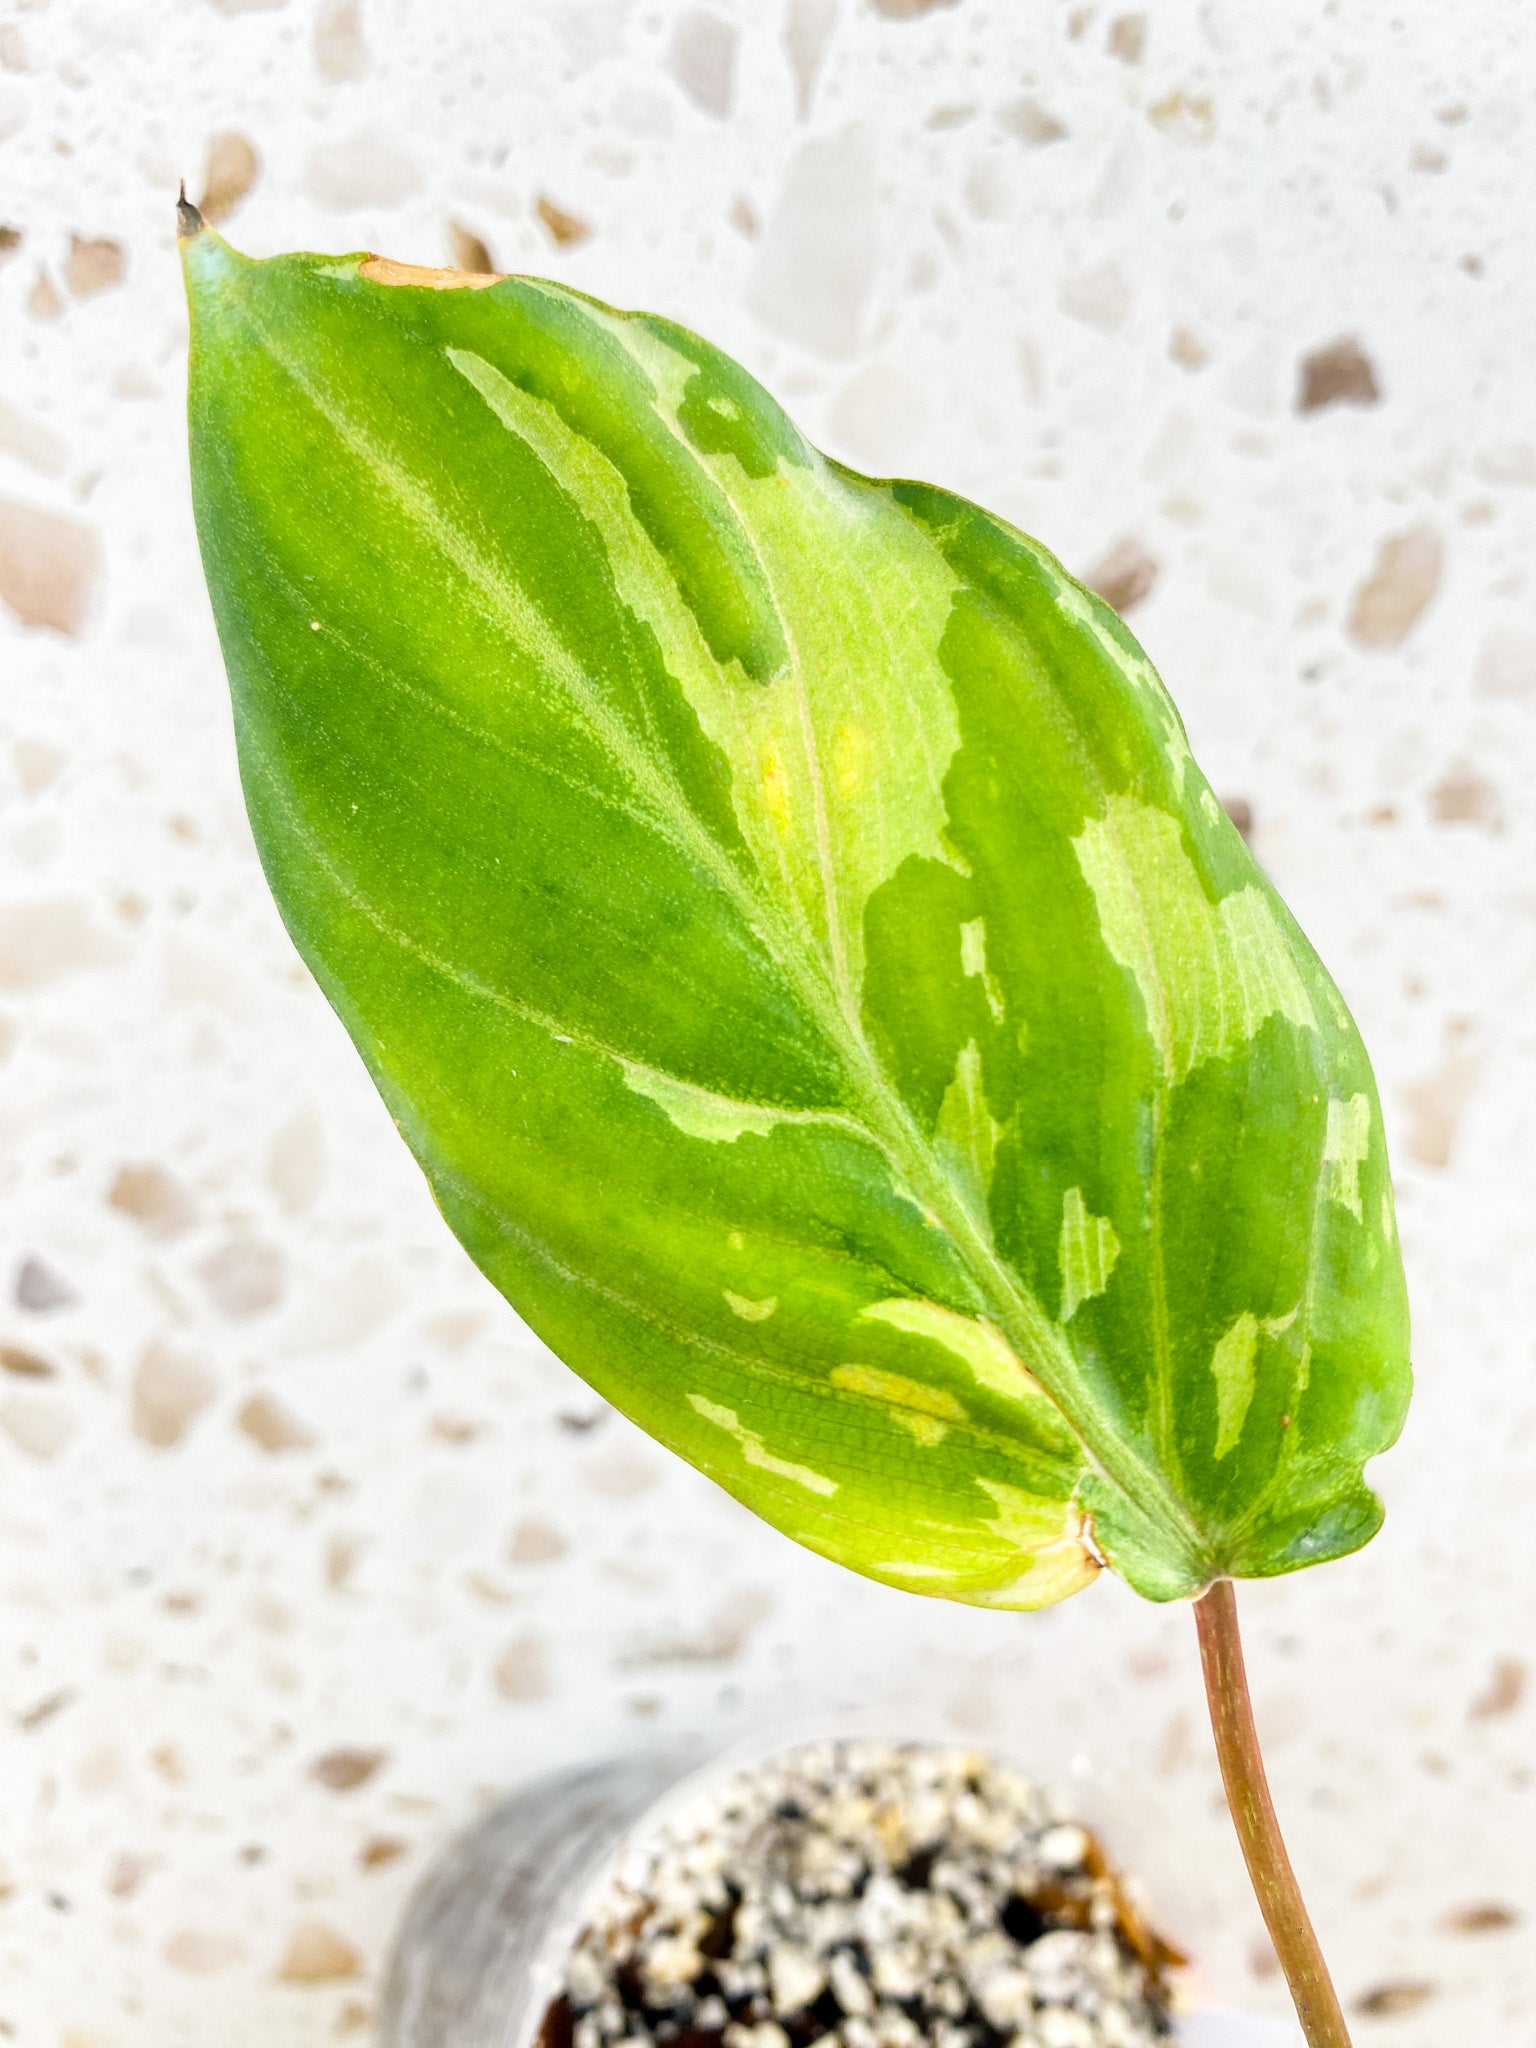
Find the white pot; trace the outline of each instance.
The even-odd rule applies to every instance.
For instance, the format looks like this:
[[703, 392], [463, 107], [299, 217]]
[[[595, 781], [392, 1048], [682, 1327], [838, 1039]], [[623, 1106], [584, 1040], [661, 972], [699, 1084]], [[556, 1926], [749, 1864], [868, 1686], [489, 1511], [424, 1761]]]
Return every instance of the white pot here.
[[[536, 1781], [509, 1796], [429, 1870], [408, 1907], [392, 1959], [380, 2017], [379, 2048], [533, 2048], [543, 2015], [563, 1987], [565, 1961], [623, 1849], [694, 1799], [708, 1782], [814, 1739], [878, 1732], [895, 1740], [910, 1739], [852, 1716], [835, 1728], [803, 1726], [715, 1754], [658, 1749], [585, 1766]], [[1214, 2010], [1185, 2015], [1179, 2022], [1179, 2048], [1303, 2048], [1295, 2026]]]

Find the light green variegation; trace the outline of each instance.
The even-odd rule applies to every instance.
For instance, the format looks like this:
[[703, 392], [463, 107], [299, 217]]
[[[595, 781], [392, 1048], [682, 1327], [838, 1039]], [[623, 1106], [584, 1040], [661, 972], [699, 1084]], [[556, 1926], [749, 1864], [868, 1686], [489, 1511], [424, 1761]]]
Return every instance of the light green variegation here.
[[1153, 1599], [1195, 1594], [1215, 1576], [1273, 1574], [1353, 1549], [1380, 1520], [1361, 1467], [1396, 1436], [1408, 1393], [1405, 1306], [1380, 1118], [1367, 1060], [1337, 992], [1200, 777], [1163, 687], [1120, 621], [1034, 542], [941, 490], [864, 479], [823, 460], [744, 371], [688, 332], [530, 279], [466, 280], [353, 257], [248, 261], [196, 230], [185, 245], [193, 319], [191, 418], [197, 522], [232, 686], [245, 790], [267, 873], [294, 938], [356, 1041], [458, 1236], [535, 1329], [608, 1398], [801, 1543], [899, 1587], [1008, 1608], [1059, 1600], [1108, 1563]]

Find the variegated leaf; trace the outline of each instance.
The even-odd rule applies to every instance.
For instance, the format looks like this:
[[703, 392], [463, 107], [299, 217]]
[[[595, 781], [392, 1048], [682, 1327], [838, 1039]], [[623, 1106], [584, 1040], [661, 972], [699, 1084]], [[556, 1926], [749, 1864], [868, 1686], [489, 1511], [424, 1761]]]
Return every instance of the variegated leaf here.
[[1216, 1574], [1272, 1574], [1355, 1548], [1380, 1520], [1360, 1468], [1396, 1436], [1408, 1392], [1404, 1299], [1380, 1117], [1366, 1056], [1335, 988], [1212, 796], [1154, 671], [1121, 623], [1035, 542], [942, 490], [866, 480], [824, 460], [742, 369], [690, 333], [535, 280], [418, 272], [362, 256], [247, 261], [189, 220], [193, 465], [199, 533], [231, 681], [245, 791], [268, 876], [294, 938], [350, 1030], [459, 1238], [531, 1325], [603, 1394], [795, 1539], [898, 1587], [1010, 1608], [1059, 1600], [1108, 1562], [1151, 1598], [1194, 1594]]

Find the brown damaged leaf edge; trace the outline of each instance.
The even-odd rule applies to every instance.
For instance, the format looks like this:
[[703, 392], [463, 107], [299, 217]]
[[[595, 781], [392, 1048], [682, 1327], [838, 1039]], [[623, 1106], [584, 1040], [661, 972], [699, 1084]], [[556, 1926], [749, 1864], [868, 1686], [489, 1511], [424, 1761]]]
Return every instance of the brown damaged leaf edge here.
[[[502, 282], [510, 273], [475, 272], [410, 264], [371, 254], [359, 266], [358, 274], [372, 282], [388, 286], [407, 286], [434, 290], [483, 289]], [[206, 223], [198, 208], [188, 200], [183, 181], [177, 207], [178, 240], [190, 241], [205, 230]]]
[[450, 268], [436, 268], [403, 263], [371, 254], [359, 267], [359, 276], [387, 286], [410, 286], [435, 290], [472, 289], [486, 288], [501, 282], [511, 273], [473, 272]]

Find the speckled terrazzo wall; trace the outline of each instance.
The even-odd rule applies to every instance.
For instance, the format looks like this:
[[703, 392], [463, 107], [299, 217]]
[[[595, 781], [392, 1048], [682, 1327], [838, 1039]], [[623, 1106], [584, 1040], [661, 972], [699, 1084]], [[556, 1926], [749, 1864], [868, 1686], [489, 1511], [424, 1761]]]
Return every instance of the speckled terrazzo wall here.
[[179, 175], [253, 252], [303, 244], [530, 269], [692, 322], [748, 361], [831, 451], [863, 467], [932, 475], [1030, 527], [1126, 608], [1185, 709], [1197, 750], [1348, 993], [1376, 1056], [1396, 1151], [1422, 1388], [1405, 1443], [1377, 1472], [1391, 1516], [1367, 1554], [1246, 1597], [1260, 1711], [1293, 1838], [1364, 2044], [1528, 2043], [1536, 1997], [1536, 1713], [1525, 1684], [1536, 1629], [1532, 1244], [1536, 1242], [1536, 889], [1528, 792], [1536, 766], [1535, 15], [1513, 7], [1168, 0], [1143, 12], [1046, 0], [499, 0], [6, 0], [0, 19], [0, 2026], [27, 2048], [299, 2048], [368, 2035], [390, 1929], [422, 1861], [505, 1783], [662, 1732], [729, 1736], [778, 1715], [875, 1700], [961, 1738], [1011, 1742], [1121, 1826], [1212, 1993], [1260, 2012], [1284, 2009], [1217, 1798], [1186, 1612], [1151, 1610], [1108, 1584], [1038, 1619], [945, 1610], [851, 1580], [788, 1546], [604, 1410], [501, 1307], [457, 1250], [273, 913], [246, 832], [187, 502], [181, 406], [185, 328], [171, 227]]

